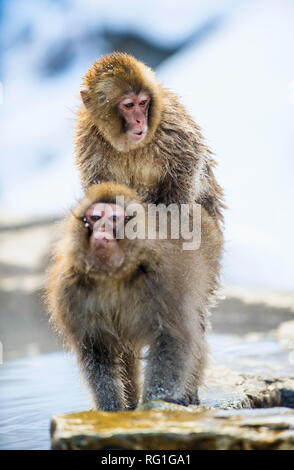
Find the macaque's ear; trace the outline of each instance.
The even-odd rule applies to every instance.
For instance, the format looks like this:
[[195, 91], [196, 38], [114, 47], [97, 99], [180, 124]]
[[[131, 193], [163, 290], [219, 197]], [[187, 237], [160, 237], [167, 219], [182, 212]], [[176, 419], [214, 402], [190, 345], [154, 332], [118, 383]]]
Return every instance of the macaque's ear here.
[[88, 87], [84, 86], [80, 88], [80, 95], [82, 99], [85, 106], [87, 107], [89, 104], [90, 97], [89, 95], [89, 91]]

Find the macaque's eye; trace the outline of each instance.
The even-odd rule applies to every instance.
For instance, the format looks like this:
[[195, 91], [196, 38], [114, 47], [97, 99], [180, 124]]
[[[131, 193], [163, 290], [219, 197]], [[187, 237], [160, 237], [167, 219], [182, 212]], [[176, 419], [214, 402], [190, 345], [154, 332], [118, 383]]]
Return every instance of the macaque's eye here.
[[131, 102], [124, 104], [124, 107], [128, 109], [132, 108], [132, 107], [135, 105]]
[[145, 106], [147, 103], [147, 99], [144, 99], [146, 100], [142, 100], [140, 103], [140, 106]]
[[95, 222], [101, 219], [101, 216], [99, 215], [93, 215], [90, 217], [91, 221]]

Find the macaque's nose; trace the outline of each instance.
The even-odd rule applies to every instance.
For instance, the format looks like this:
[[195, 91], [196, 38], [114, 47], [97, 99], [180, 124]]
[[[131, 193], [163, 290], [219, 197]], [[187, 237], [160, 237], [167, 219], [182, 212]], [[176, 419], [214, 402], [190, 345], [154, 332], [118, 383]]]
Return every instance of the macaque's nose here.
[[141, 110], [136, 110], [138, 111], [135, 111], [134, 117], [135, 121], [139, 124], [143, 124], [144, 120], [144, 115], [143, 115]]

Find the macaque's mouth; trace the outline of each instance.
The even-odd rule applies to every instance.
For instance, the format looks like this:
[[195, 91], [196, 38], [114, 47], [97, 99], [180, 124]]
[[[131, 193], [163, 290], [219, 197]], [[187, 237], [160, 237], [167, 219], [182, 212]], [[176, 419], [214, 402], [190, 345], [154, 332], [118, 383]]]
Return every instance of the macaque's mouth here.
[[97, 237], [91, 239], [91, 246], [96, 260], [101, 268], [101, 263], [106, 265], [113, 269], [119, 268], [123, 264], [125, 257], [124, 253], [119, 244], [116, 238], [111, 234], [104, 234], [98, 233]]
[[142, 130], [143, 131], [135, 132], [129, 132], [129, 136], [134, 140], [138, 141], [142, 139], [144, 137], [145, 137], [146, 132]]
[[108, 242], [113, 241], [113, 239], [109, 239], [105, 237], [101, 238], [93, 239], [97, 242], [104, 243], [110, 243]]
[[100, 232], [97, 230], [96, 232], [95, 229], [93, 235], [96, 241], [97, 240], [105, 240], [109, 241], [110, 240], [114, 240], [115, 238], [114, 234], [111, 232], [105, 231], [107, 232]]
[[113, 233], [105, 232], [106, 233], [97, 232], [95, 233], [94, 231], [93, 238], [93, 245], [97, 248], [102, 248], [108, 246], [108, 245], [113, 243], [116, 242], [116, 239]]

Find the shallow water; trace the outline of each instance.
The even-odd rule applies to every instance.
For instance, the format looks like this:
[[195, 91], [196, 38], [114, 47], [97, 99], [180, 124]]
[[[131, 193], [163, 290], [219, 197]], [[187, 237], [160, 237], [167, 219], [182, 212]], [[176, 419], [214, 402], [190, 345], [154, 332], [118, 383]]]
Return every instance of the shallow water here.
[[[65, 353], [57, 352], [36, 357], [7, 362], [0, 366], [0, 449], [50, 449], [49, 429], [51, 416], [55, 414], [80, 411], [91, 408], [91, 400], [86, 388], [79, 376], [78, 370], [73, 357]], [[210, 335], [211, 353], [211, 364], [220, 363], [231, 369], [246, 373], [271, 376], [293, 376], [293, 367], [288, 360], [289, 351], [283, 350], [274, 339], [260, 339], [248, 342], [236, 337], [219, 335]], [[202, 404], [209, 405], [229, 398], [230, 392], [224, 393], [223, 389], [214, 384], [212, 388], [207, 387], [199, 393]]]
[[0, 449], [49, 449], [49, 427], [52, 414], [81, 410], [90, 406], [85, 389], [82, 385], [72, 358], [64, 353], [58, 352], [35, 357], [12, 361], [2, 364], [0, 370]]

